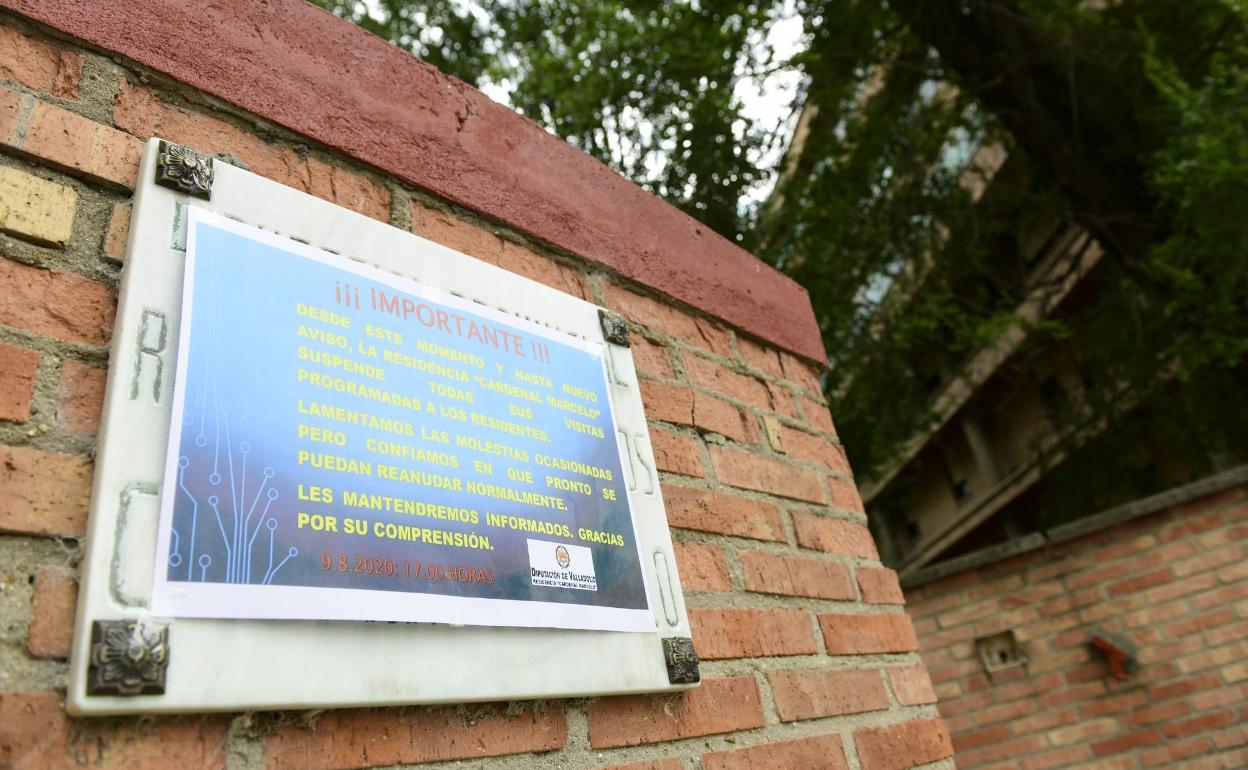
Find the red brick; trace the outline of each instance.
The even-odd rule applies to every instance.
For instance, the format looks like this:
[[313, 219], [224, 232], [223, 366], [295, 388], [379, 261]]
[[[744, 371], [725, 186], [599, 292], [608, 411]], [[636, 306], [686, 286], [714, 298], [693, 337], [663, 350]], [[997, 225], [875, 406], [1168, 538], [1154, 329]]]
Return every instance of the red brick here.
[[585, 277], [577, 271], [540, 255], [520, 245], [502, 239], [492, 232], [480, 228], [445, 211], [427, 207], [418, 202], [413, 202], [411, 211], [413, 219], [412, 230], [417, 235], [477, 259], [531, 279], [574, 296], [590, 299], [590, 292]]
[[674, 551], [682, 586], [685, 590], [730, 591], [731, 585], [726, 561], [722, 551], [716, 546], [693, 543], [673, 543]]
[[1044, 731], [1067, 724], [1071, 724], [1077, 721], [1078, 717], [1075, 709], [1064, 709], [1043, 713], [1014, 720], [1010, 724], [1016, 734], [1024, 734], [1033, 732]]
[[1228, 586], [1196, 596], [1191, 599], [1192, 605], [1198, 609], [1205, 610], [1235, 602], [1241, 599], [1248, 598], [1248, 582]]
[[1097, 719], [1089, 720], [1049, 731], [1048, 736], [1050, 743], [1055, 746], [1083, 743], [1096, 738], [1103, 738], [1120, 732], [1120, 723], [1113, 717], [1104, 717]]
[[58, 417], [60, 425], [70, 432], [87, 435], [94, 435], [98, 429], [102, 409], [107, 371], [66, 360], [63, 365], [58, 396]]
[[902, 770], [952, 756], [953, 750], [949, 735], [942, 721], [937, 718], [909, 722], [887, 727], [859, 729], [854, 735], [862, 770]]
[[918, 648], [911, 620], [905, 614], [882, 614], [862, 615], [840, 614], [820, 614], [819, 619], [829, 655], [840, 655], [911, 652]]
[[715, 432], [742, 443], [758, 443], [760, 436], [754, 416], [708, 394], [696, 392], [684, 386], [643, 379], [640, 383], [640, 390], [648, 418], [680, 425], [694, 426], [705, 431]]
[[1046, 770], [1050, 768], [1080, 762], [1088, 757], [1088, 747], [1080, 745], [1064, 748], [1038, 755], [1034, 755], [1025, 759], [1022, 764], [1023, 770]]
[[835, 428], [832, 417], [828, 408], [823, 402], [803, 397], [798, 399], [806, 419], [807, 424], [821, 432], [830, 433], [835, 433]]
[[308, 193], [383, 222], [388, 222], [390, 218], [390, 193], [388, 189], [362, 176], [314, 158], [308, 158]]
[[780, 541], [785, 540], [780, 509], [772, 504], [720, 492], [665, 483], [662, 488], [669, 525], [675, 527], [761, 540]]
[[658, 470], [696, 478], [704, 476], [700, 451], [701, 441], [695, 437], [654, 429], [650, 434], [650, 440]]
[[832, 507], [847, 511], [863, 513], [865, 509], [856, 486], [853, 482], [835, 478], [828, 478], [828, 486], [831, 496], [830, 503]]
[[803, 720], [889, 709], [889, 701], [879, 670], [820, 671], [795, 671], [772, 672], [767, 675], [781, 720], [786, 721]]
[[852, 474], [843, 446], [825, 437], [782, 425], [780, 433], [782, 445], [786, 456], [822, 465], [829, 470], [848, 477]]
[[1199, 637], [1191, 636], [1163, 644], [1152, 644], [1147, 635], [1154, 632], [1154, 629], [1143, 629], [1133, 634], [1133, 638], [1141, 639], [1145, 645], [1138, 653], [1137, 658], [1140, 663], [1150, 664], [1162, 661], [1170, 660], [1200, 652], [1203, 646]]
[[93, 469], [90, 459], [20, 447], [0, 447], [0, 531], [25, 534], [81, 537], [84, 533]]
[[0, 343], [0, 420], [24, 422], [29, 418], [31, 402], [40, 354], [36, 351]]
[[[1137, 708], [1142, 705], [1149, 702], [1149, 697], [1143, 692], [1137, 690], [1095, 700], [1080, 706], [1078, 710], [1079, 716], [1084, 719], [1111, 714], [1116, 714]], [[1103, 666], [1098, 666], [1098, 674], [1104, 674]]]
[[[1248, 743], [1248, 725], [1242, 725], [1214, 734], [1212, 737], [1214, 745], [1219, 749], [1223, 750], [1233, 747], [1242, 746]], [[1248, 751], [1240, 753], [1243, 759], [1248, 759]], [[1244, 711], [1243, 716], [1248, 717], [1248, 711]]]
[[653, 381], [640, 381], [640, 391], [646, 415], [650, 419], [682, 425], [693, 425], [693, 413], [694, 391], [683, 385]]
[[816, 559], [754, 551], [743, 551], [739, 555], [746, 590], [754, 592], [839, 600], [855, 600], [856, 595], [848, 568], [841, 564]]
[[793, 522], [798, 545], [805, 548], [878, 561], [879, 555], [869, 530], [863, 525], [843, 520], [830, 518], [807, 512], [793, 512]]
[[253, 172], [304, 191], [309, 191], [308, 169], [305, 160], [291, 149], [270, 144], [257, 136], [218, 119], [167, 105], [153, 91], [123, 79], [113, 119], [118, 127], [142, 139], [157, 136], [187, 145], [204, 153], [228, 153], [240, 158]]
[[794, 404], [794, 393], [789, 385], [781, 383], [765, 382], [767, 388], [772, 411], [791, 417], [796, 418], [797, 414]]
[[35, 158], [74, 174], [121, 188], [134, 188], [144, 143], [119, 131], [58, 107], [44, 103], [31, 96], [0, 88], [0, 143], [12, 150]]
[[1215, 647], [1248, 637], [1248, 622], [1240, 622], [1211, 629], [1204, 632], [1203, 637], [1204, 643], [1211, 647]]
[[125, 261], [132, 210], [130, 204], [114, 204], [102, 246], [103, 255], [111, 261], [120, 263]]
[[1150, 588], [1172, 582], [1176, 577], [1170, 567], [1140, 575], [1109, 585], [1106, 592], [1111, 598], [1137, 592]]
[[1000, 611], [998, 602], [992, 599], [987, 599], [975, 603], [963, 604], [957, 608], [943, 612], [938, 615], [938, 624], [943, 629], [955, 628], [977, 620], [998, 614]]
[[273, 144], [254, 134], [219, 119], [166, 104], [152, 91], [123, 80], [114, 115], [117, 126], [142, 139], [159, 136], [188, 145], [202, 152], [232, 154], [242, 160], [253, 172], [379, 220], [388, 222], [390, 213], [390, 194], [388, 189], [361, 175], [303, 155], [292, 149]]
[[477, 227], [461, 219], [446, 211], [426, 206], [418, 202], [413, 202], [411, 207], [412, 219], [412, 233], [477, 259], [496, 265], [502, 257], [503, 241], [494, 233]]
[[[1213, 744], [1206, 736], [1174, 743], [1140, 754], [1140, 759], [1146, 767], [1177, 761], [1201, 754], [1209, 754]], [[1213, 758], [1222, 768], [1233, 766], [1228, 762], [1224, 764], [1218, 760], [1222, 758]]]
[[34, 594], [32, 601], [31, 623], [27, 640], [27, 649], [32, 656], [40, 658], [65, 658], [69, 656], [72, 641], [74, 617], [77, 595], [77, 581], [71, 573], [60, 569], [42, 568], [35, 575]]
[[996, 744], [1008, 738], [1011, 731], [1005, 726], [995, 726], [990, 728], [976, 731], [953, 734], [951, 743], [958, 755], [981, 746]]
[[778, 350], [763, 345], [738, 335], [737, 340], [737, 347], [741, 360], [748, 366], [771, 378], [784, 379], [784, 371]]
[[1244, 701], [1248, 693], [1248, 685], [1240, 685], [1236, 684], [1209, 690], [1195, 695], [1192, 699], [1192, 707], [1198, 711], [1209, 711], [1227, 706], [1237, 705]]
[[1229, 501], [1239, 494], [1239, 489], [1231, 489], [1191, 501], [1171, 510], [1176, 523], [1162, 530], [1159, 536], [1163, 542], [1178, 540], [1194, 535], [1198, 535], [1216, 528], [1223, 523], [1221, 504]]
[[1157, 544], [1157, 539], [1152, 535], [1147, 534], [1137, 536], [1123, 542], [1114, 542], [1104, 547], [1099, 548], [1092, 554], [1092, 561], [1099, 563], [1106, 563], [1120, 558], [1149, 550]]
[[1013, 758], [1048, 748], [1046, 737], [1042, 735], [1028, 735], [1023, 737], [987, 746], [977, 754], [986, 762], [993, 762]]
[[1106, 740], [1091, 744], [1092, 751], [1095, 756], [1100, 757], [1121, 753], [1145, 746], [1153, 745], [1161, 740], [1161, 735], [1157, 729], [1149, 729], [1125, 734]]
[[685, 313], [670, 304], [652, 299], [608, 283], [604, 288], [608, 305], [632, 321], [691, 346], [701, 348], [725, 357], [732, 355], [728, 333], [714, 322]]
[[[1202, 550], [1195, 556], [1175, 563], [1171, 565], [1176, 575], [1184, 577], [1213, 570], [1226, 565], [1240, 563], [1242, 555], [1241, 549], [1236, 545], [1232, 544], [1227, 547], [1214, 550]], [[1232, 533], [1240, 528], [1234, 527], [1222, 532], [1210, 533], [1220, 540], [1230, 539]]]
[[732, 448], [712, 446], [710, 450], [712, 463], [717, 477], [720, 481], [732, 486], [815, 503], [824, 503], [825, 497], [822, 475], [813, 471], [759, 455]]
[[1195, 692], [1199, 692], [1217, 686], [1220, 680], [1216, 674], [1209, 673], [1154, 687], [1148, 691], [1149, 699], [1154, 702], [1185, 696]]
[[1181, 716], [1185, 716], [1192, 710], [1187, 704], [1180, 700], [1150, 706], [1146, 709], [1139, 709], [1126, 716], [1122, 723], [1132, 726], [1151, 725], [1176, 720]]
[[697, 356], [684, 356], [685, 368], [691, 382], [747, 405], [789, 416], [794, 416], [790, 397], [782, 387], [769, 384], [751, 375], [737, 372], [715, 361]]
[[224, 746], [229, 717], [148, 717], [141, 721], [117, 722], [113, 720], [70, 720], [66, 715], [58, 694], [47, 692], [0, 692], [0, 767], [22, 770], [48, 770], [84, 766], [125, 770], [224, 770], [226, 763]]
[[1097, 566], [1096, 568], [1066, 577], [1065, 582], [1069, 590], [1078, 589], [1090, 586], [1098, 586], [1129, 573], [1132, 567], [1131, 563], [1126, 561]]
[[1248, 657], [1248, 644], [1237, 642], [1185, 656], [1176, 662], [1182, 672], [1189, 673], [1212, 667], [1218, 667]]
[[702, 754], [702, 770], [773, 770], [778, 767], [787, 770], [846, 770], [847, 766], [840, 735], [820, 735], [726, 751]]
[[1164, 622], [1188, 614], [1189, 610], [1185, 602], [1178, 601], [1165, 604], [1148, 606], [1130, 613], [1121, 618], [1120, 622], [1125, 629], [1157, 627]]
[[934, 660], [928, 661], [926, 657], [935, 657], [926, 655], [925, 659], [930, 675], [934, 683], [938, 685], [948, 682], [974, 676], [982, 666], [975, 661], [969, 660], [961, 661], [947, 665], [940, 665]]
[[812, 394], [822, 394], [819, 370], [816, 366], [781, 350], [780, 357], [784, 373], [784, 378], [798, 385]]
[[1169, 637], [1180, 637], [1199, 632], [1203, 630], [1228, 623], [1234, 620], [1234, 615], [1228, 608], [1220, 608], [1213, 611], [1171, 623], [1164, 627], [1163, 632]]
[[740, 609], [699, 609], [689, 609], [689, 618], [696, 650], [700, 658], [708, 660], [749, 657], [813, 654], [818, 651], [807, 612], [795, 610]]
[[1001, 703], [979, 710], [978, 715], [978, 723], [983, 726], [1002, 722], [1033, 713], [1037, 710], [1035, 704], [1029, 700], [1020, 700], [1006, 703]]
[[1187, 720], [1167, 723], [1162, 730], [1167, 738], [1174, 739], [1211, 731], [1238, 723], [1238, 718], [1234, 709], [1220, 712], [1201, 715]]
[[591, 299], [592, 292], [584, 274], [573, 268], [543, 256], [523, 246], [504, 240], [497, 263], [499, 267], [560, 291], [584, 299]]
[[1095, 587], [1090, 589], [1079, 591], [1071, 591], [1050, 601], [1043, 604], [1038, 608], [1041, 615], [1047, 617], [1061, 616], [1072, 611], [1099, 603], [1103, 599], [1100, 587]]
[[111, 336], [115, 304], [111, 291], [104, 285], [72, 273], [35, 268], [0, 258], [0, 284], [7, 289], [0, 296], [0, 324], [69, 341], [95, 345], [104, 345]]
[[11, 27], [0, 26], [0, 79], [17, 81], [33, 89], [72, 99], [77, 96], [83, 60], [80, 54], [66, 51], [47, 42], [30, 37]]
[[1061, 689], [1039, 696], [1036, 700], [1041, 707], [1046, 708], [1082, 701], [1101, 696], [1107, 691], [1103, 681], [1094, 681], [1075, 686], [1071, 686], [1065, 689]]
[[704, 680], [698, 688], [678, 694], [645, 695], [602, 698], [591, 702], [588, 708], [590, 746], [597, 749], [661, 742], [707, 735], [755, 729], [764, 725], [761, 701], [755, 680], [750, 675]]
[[897, 574], [892, 569], [881, 568], [857, 567], [857, 578], [863, 601], [876, 604], [905, 604], [905, 599], [899, 583]]
[[303, 770], [352, 770], [356, 768], [497, 756], [520, 753], [550, 751], [566, 745], [567, 724], [564, 712], [560, 704], [550, 704], [540, 710], [531, 704], [518, 715], [495, 708], [484, 713], [482, 707], [474, 707], [470, 713], [462, 713], [453, 707], [428, 710], [348, 710], [332, 711], [318, 717], [311, 729], [301, 726], [287, 726], [266, 741], [266, 765], [273, 770], [297, 767]]
[[915, 666], [897, 667], [887, 669], [888, 678], [895, 696], [899, 703], [909, 706], [935, 703], [937, 699], [929, 674], [925, 666], [919, 665]]
[[667, 346], [660, 343], [653, 342], [639, 335], [633, 335], [630, 348], [635, 367], [639, 374], [646, 376], [668, 379], [675, 378], [675, 373]]

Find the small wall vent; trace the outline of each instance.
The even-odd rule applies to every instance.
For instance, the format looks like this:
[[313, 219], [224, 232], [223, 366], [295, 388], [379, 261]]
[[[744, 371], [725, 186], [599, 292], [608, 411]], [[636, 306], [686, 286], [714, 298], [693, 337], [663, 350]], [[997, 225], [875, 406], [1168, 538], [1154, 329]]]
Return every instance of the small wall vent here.
[[1007, 630], [990, 636], [980, 638], [976, 640], [976, 648], [986, 669], [990, 673], [1026, 664], [1026, 658], [1022, 653], [1012, 630]]

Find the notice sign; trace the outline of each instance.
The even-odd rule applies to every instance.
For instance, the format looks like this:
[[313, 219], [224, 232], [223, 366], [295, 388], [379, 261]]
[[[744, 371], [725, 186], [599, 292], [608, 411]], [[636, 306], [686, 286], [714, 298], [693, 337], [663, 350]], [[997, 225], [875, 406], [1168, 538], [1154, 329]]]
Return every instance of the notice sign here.
[[152, 611], [159, 616], [397, 621], [652, 632], [656, 629], [642, 570], [607, 383], [603, 347], [237, 222], [191, 208], [171, 433], [162, 498]]

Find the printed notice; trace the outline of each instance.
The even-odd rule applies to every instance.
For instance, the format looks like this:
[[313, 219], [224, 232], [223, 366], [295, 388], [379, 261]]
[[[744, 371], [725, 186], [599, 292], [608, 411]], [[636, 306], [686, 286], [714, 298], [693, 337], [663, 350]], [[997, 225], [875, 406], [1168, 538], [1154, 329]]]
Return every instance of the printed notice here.
[[191, 208], [171, 437], [161, 503], [153, 613], [177, 617], [372, 620], [634, 631], [654, 631], [606, 378], [603, 347], [328, 253]]

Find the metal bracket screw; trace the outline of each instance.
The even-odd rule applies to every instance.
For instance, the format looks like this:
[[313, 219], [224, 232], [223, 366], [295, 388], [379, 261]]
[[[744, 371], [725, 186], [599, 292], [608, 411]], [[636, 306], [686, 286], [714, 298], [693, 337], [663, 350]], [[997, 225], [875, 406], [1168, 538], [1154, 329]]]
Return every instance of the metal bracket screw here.
[[168, 626], [137, 620], [113, 620], [109, 621], [95, 621], [92, 626], [91, 645], [87, 689], [87, 695], [116, 695], [125, 696], [164, 694], [169, 655]]
[[600, 308], [599, 312], [600, 322], [604, 337], [609, 343], [624, 347], [630, 347], [629, 329], [623, 318], [616, 313]]
[[700, 681], [699, 659], [693, 645], [692, 639], [687, 637], [662, 638], [663, 653], [667, 666], [670, 684], [692, 684]]
[[159, 144], [155, 177], [156, 184], [197, 197], [209, 199], [214, 178], [213, 159], [191, 148], [162, 140]]

